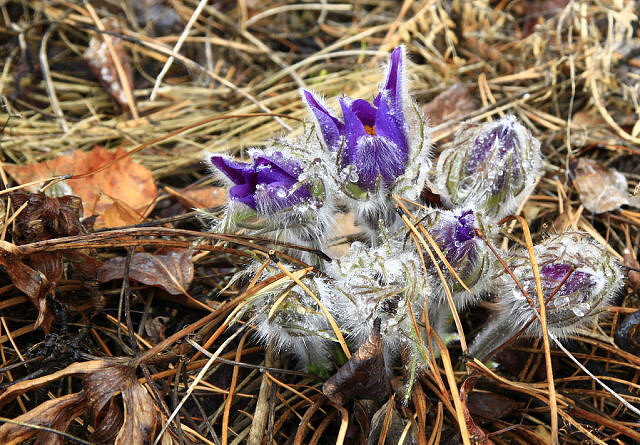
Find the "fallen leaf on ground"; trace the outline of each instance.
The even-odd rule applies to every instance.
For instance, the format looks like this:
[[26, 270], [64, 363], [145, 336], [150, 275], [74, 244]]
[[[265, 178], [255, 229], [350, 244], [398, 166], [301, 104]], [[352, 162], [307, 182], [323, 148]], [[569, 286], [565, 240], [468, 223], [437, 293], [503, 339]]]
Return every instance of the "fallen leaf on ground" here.
[[126, 204], [120, 200], [114, 199], [112, 204], [106, 209], [103, 215], [106, 227], [110, 228], [133, 225], [140, 223], [143, 219], [143, 216]]
[[84, 233], [84, 229], [80, 222], [83, 211], [82, 200], [76, 196], [64, 196], [57, 198], [47, 196], [43, 193], [33, 193], [17, 192], [10, 195], [14, 213], [27, 202], [27, 206], [15, 217], [14, 241], [19, 240], [18, 245], [67, 236], [72, 236]]
[[[6, 271], [15, 287], [25, 294], [38, 310], [39, 314], [35, 324], [36, 327], [41, 327], [48, 333], [53, 318], [47, 309], [47, 296], [52, 296], [55, 288], [55, 283], [48, 280], [44, 273], [26, 265], [23, 261], [23, 256], [16, 245], [0, 240], [0, 264], [5, 267]], [[46, 268], [57, 275], [56, 269], [54, 265], [47, 265]], [[44, 258], [42, 260], [45, 264], [50, 260]]]
[[[93, 440], [98, 443], [114, 443], [118, 445], [150, 443], [154, 441], [167, 419], [157, 408], [145, 386], [139, 383], [134, 368], [122, 361], [93, 360], [88, 362], [77, 362], [61, 370], [46, 376], [13, 384], [0, 396], [0, 407], [29, 391], [37, 390], [61, 378], [74, 376], [83, 378], [83, 391], [47, 401], [13, 420], [49, 427], [61, 431], [65, 431], [73, 419], [89, 411], [94, 429]], [[0, 443], [18, 443], [37, 434], [39, 443], [65, 443], [54, 436], [58, 435], [39, 431], [28, 426], [6, 423], [0, 427]], [[163, 445], [170, 445], [176, 443], [169, 433], [165, 431], [159, 443]]]
[[460, 82], [450, 86], [431, 101], [424, 105], [422, 109], [431, 126], [435, 126], [450, 120], [461, 118], [479, 108], [479, 104], [466, 85]]
[[389, 379], [386, 373], [380, 330], [380, 319], [375, 319], [374, 328], [370, 336], [360, 347], [356, 352], [323, 386], [323, 392], [330, 400], [338, 405], [342, 405], [353, 399], [369, 399], [374, 400], [388, 395], [390, 391]]
[[[124, 158], [111, 164], [104, 170], [89, 176], [76, 180], [72, 179], [63, 182], [58, 186], [67, 194], [72, 194], [81, 198], [85, 217], [96, 214], [101, 215], [113, 202], [112, 198], [119, 200], [137, 211], [146, 209], [153, 201], [158, 193], [150, 171], [129, 157]], [[78, 150], [71, 155], [60, 156], [51, 160], [25, 166], [11, 165], [4, 165], [5, 170], [20, 184], [39, 180], [43, 180], [56, 175], [64, 175], [68, 174], [79, 175], [96, 170], [126, 153], [124, 149], [119, 148], [115, 151], [110, 151], [97, 145], [93, 150], [87, 152]], [[26, 189], [37, 192], [39, 185], [34, 185]]]
[[469, 395], [472, 391], [478, 379], [477, 375], [473, 375], [466, 378], [460, 389], [460, 400], [462, 403], [462, 409], [465, 421], [472, 443], [479, 445], [494, 445], [494, 442], [490, 440], [486, 433], [481, 428], [476, 425], [467, 405]]
[[[173, 295], [186, 294], [193, 278], [194, 272], [192, 257], [193, 251], [186, 249], [165, 249], [154, 254], [144, 252], [134, 253], [130, 264], [129, 277], [134, 280], [144, 284], [160, 287]], [[105, 262], [98, 272], [98, 281], [103, 282], [124, 278], [126, 257], [116, 257]]]
[[192, 190], [182, 191], [175, 196], [182, 205], [188, 208], [193, 208], [204, 209], [224, 205], [227, 201], [227, 189], [222, 187], [212, 187], [214, 186]]
[[613, 169], [607, 167], [597, 161], [585, 158], [581, 158], [576, 162], [572, 163], [570, 166], [573, 177], [574, 183], [580, 195], [580, 199], [586, 209], [596, 214], [619, 209], [623, 205], [632, 205], [636, 207], [640, 205], [640, 197], [634, 197], [627, 190], [628, 187], [626, 179], [621, 173]]
[[0, 443], [7, 445], [21, 443], [36, 435], [36, 444], [63, 445], [66, 439], [63, 435], [36, 429], [28, 425], [33, 425], [51, 428], [58, 431], [66, 431], [73, 419], [83, 414], [86, 409], [86, 399], [84, 393], [74, 393], [46, 401], [12, 420], [23, 424], [11, 423], [7, 422], [0, 426]]

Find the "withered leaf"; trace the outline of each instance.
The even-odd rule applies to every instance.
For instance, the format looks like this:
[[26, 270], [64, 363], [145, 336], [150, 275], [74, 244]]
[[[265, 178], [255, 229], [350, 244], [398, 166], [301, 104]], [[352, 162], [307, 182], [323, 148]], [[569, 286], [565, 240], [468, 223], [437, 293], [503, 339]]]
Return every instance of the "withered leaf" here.
[[341, 405], [353, 399], [369, 399], [374, 400], [390, 394], [390, 386], [388, 377], [386, 373], [380, 329], [380, 321], [378, 317], [374, 322], [374, 328], [370, 336], [360, 347], [356, 352], [323, 386], [323, 393], [334, 403]]
[[[129, 106], [129, 101], [125, 89], [133, 90], [133, 73], [125, 47], [121, 39], [111, 34], [111, 40], [114, 50], [115, 55], [118, 59], [123, 69], [127, 84], [126, 88], [122, 83], [117, 70], [111, 53], [101, 34], [97, 33], [90, 41], [87, 49], [84, 54], [85, 59], [94, 74], [112, 97], [126, 110]], [[117, 20], [111, 19], [104, 19], [103, 22], [107, 31], [114, 33], [119, 32], [121, 28]]]
[[628, 315], [620, 324], [615, 333], [615, 343], [623, 350], [637, 354], [640, 353], [640, 309]]
[[434, 99], [423, 106], [423, 112], [433, 127], [449, 120], [458, 119], [463, 117], [479, 108], [479, 104], [468, 88], [464, 83], [458, 82], [453, 84], [441, 93], [437, 95]]
[[474, 387], [478, 379], [478, 375], [473, 375], [466, 378], [460, 389], [460, 398], [465, 421], [472, 443], [479, 445], [494, 445], [494, 442], [490, 440], [486, 433], [481, 428], [477, 426], [472, 416], [468, 407], [468, 398]]
[[83, 213], [82, 200], [76, 196], [64, 196], [57, 198], [47, 196], [43, 193], [34, 193], [16, 192], [10, 194], [12, 205], [14, 212], [27, 202], [27, 206], [18, 214], [15, 220], [14, 240], [20, 241], [19, 244], [28, 243], [60, 237], [77, 235], [85, 231], [79, 220]]
[[613, 169], [609, 168], [594, 160], [581, 158], [569, 165], [573, 176], [574, 183], [580, 195], [580, 199], [587, 210], [597, 214], [619, 209], [623, 205], [632, 205], [636, 207], [640, 205], [640, 197], [634, 197], [626, 190], [628, 189], [626, 178], [619, 172]]
[[[116, 162], [109, 164], [113, 160], [125, 154], [123, 149], [119, 148], [114, 152], [109, 151], [103, 147], [97, 146], [91, 151], [87, 152], [78, 150], [69, 156], [59, 156], [54, 159], [35, 164], [22, 166], [16, 165], [4, 165], [5, 170], [19, 183], [43, 180], [52, 176], [69, 174], [78, 175], [94, 171], [108, 164], [106, 169], [81, 179], [64, 181], [57, 185], [67, 194], [72, 194], [81, 197], [85, 218], [95, 214], [101, 215], [116, 198], [130, 207], [139, 211], [147, 208], [157, 195], [157, 189], [153, 181], [152, 172], [129, 157], [125, 157]], [[26, 188], [35, 192], [39, 187], [35, 185]]]
[[[52, 317], [47, 310], [47, 295], [53, 295], [55, 287], [55, 283], [48, 280], [45, 274], [27, 265], [23, 261], [23, 256], [18, 247], [11, 243], [0, 240], [0, 262], [5, 268], [12, 282], [20, 291], [24, 293], [38, 310], [39, 314], [35, 324], [36, 328], [42, 326], [47, 333], [52, 321]], [[49, 254], [41, 255], [42, 265], [59, 279], [62, 271], [61, 266], [58, 272], [54, 264], [48, 264], [50, 259], [52, 263], [56, 262], [55, 255]]]
[[[192, 257], [193, 251], [189, 249], [164, 249], [154, 254], [144, 252], [134, 253], [131, 261], [129, 274], [130, 278], [141, 283], [162, 288], [173, 295], [186, 294], [193, 278], [194, 272]], [[103, 282], [124, 278], [126, 257], [116, 257], [105, 262], [98, 272], [98, 281]]]
[[623, 265], [628, 267], [627, 274], [627, 278], [630, 286], [632, 287], [634, 291], [637, 291], [640, 286], [640, 272], [637, 270], [640, 269], [640, 265], [629, 248], [625, 248], [623, 252]]
[[[387, 428], [385, 428], [385, 422], [389, 408], [389, 404], [394, 402], [392, 400], [385, 403], [373, 416], [371, 422], [371, 430], [366, 441], [366, 445], [379, 445], [382, 438], [381, 436], [384, 434], [384, 445], [394, 445], [399, 443], [404, 431], [407, 422], [401, 416], [395, 406], [391, 406], [391, 418], [387, 420], [389, 422]], [[417, 442], [413, 430], [411, 430], [409, 436], [405, 438], [403, 443], [409, 445], [415, 445]]]
[[84, 393], [74, 393], [46, 401], [31, 410], [12, 420], [25, 424], [21, 425], [14, 423], [5, 423], [0, 426], [0, 443], [7, 445], [20, 443], [32, 437], [37, 436], [36, 444], [61, 445], [65, 444], [65, 437], [59, 434], [39, 430], [26, 425], [34, 425], [47, 427], [59, 431], [66, 431], [71, 421], [85, 412], [86, 408], [86, 401]]
[[[71, 376], [83, 376], [83, 392], [51, 400], [44, 403], [16, 419], [44, 426], [45, 422], [62, 432], [67, 428], [71, 420], [88, 409], [94, 426], [93, 441], [103, 443], [114, 443], [120, 445], [149, 443], [153, 442], [167, 419], [156, 407], [148, 391], [137, 379], [134, 368], [122, 360], [96, 360], [75, 363], [62, 370], [40, 378], [20, 382], [10, 386], [4, 393], [0, 394], [0, 407], [30, 390], [39, 389], [61, 378]], [[14, 442], [0, 441], [0, 443], [14, 443], [25, 438], [26, 431], [12, 428], [6, 424], [0, 428], [0, 433], [5, 431], [14, 435]], [[167, 431], [162, 437], [160, 443], [164, 445], [170, 445], [176, 443]], [[40, 443], [59, 443], [44, 440]], [[35, 430], [30, 435], [36, 434]]]
[[143, 217], [135, 210], [122, 201], [117, 199], [113, 199], [114, 202], [106, 209], [103, 215], [106, 227], [111, 228], [138, 224], [142, 221]]

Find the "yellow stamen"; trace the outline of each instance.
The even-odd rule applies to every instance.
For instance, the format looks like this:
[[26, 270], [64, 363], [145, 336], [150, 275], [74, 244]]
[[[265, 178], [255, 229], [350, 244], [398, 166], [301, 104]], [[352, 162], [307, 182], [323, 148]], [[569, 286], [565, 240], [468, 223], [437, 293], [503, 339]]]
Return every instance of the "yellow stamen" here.
[[376, 133], [375, 126], [369, 126], [365, 125], [364, 128], [367, 134], [372, 135], [376, 135]]

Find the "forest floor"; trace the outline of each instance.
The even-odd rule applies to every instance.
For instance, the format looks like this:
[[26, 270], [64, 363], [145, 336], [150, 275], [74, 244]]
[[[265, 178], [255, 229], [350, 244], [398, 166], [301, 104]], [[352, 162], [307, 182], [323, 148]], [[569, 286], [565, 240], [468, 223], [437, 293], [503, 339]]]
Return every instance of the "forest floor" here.
[[[640, 215], [634, 190], [640, 179], [640, 3], [627, 0], [530, 0], [298, 2], [174, 0], [9, 0], [0, 2], [0, 164], [2, 228], [0, 250], [0, 443], [64, 443], [351, 444], [412, 443], [421, 444], [623, 444], [640, 443], [640, 421], [632, 408], [640, 405], [640, 315], [638, 311]], [[509, 345], [489, 364], [463, 359], [460, 342], [453, 341], [435, 366], [415, 380], [408, 404], [393, 395], [376, 402], [357, 400], [339, 406], [323, 397], [322, 386], [327, 377], [302, 372], [294, 357], [258, 342], [246, 318], [234, 319], [249, 291], [229, 281], [247, 262], [273, 249], [267, 239], [213, 233], [199, 208], [215, 219], [224, 213], [228, 190], [208, 173], [205, 152], [245, 156], [245, 150], [284, 135], [302, 135], [306, 111], [299, 89], [310, 89], [324, 97], [374, 98], [388, 54], [399, 45], [406, 45], [412, 94], [430, 121], [434, 160], [463, 126], [515, 115], [541, 143], [545, 172], [520, 210], [535, 242], [567, 229], [586, 231], [624, 265], [625, 288], [589, 328], [564, 340], [565, 350], [544, 348], [541, 341], [523, 340]], [[493, 307], [490, 300], [461, 315], [465, 336], [474, 338]], [[527, 245], [520, 223], [507, 222], [501, 246]]]

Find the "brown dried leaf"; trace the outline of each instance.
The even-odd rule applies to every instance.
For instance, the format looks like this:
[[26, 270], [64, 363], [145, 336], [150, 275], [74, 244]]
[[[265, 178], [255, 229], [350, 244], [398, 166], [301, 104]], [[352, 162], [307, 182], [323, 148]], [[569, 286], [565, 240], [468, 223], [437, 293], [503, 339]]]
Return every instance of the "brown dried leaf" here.
[[92, 373], [105, 367], [108, 363], [100, 359], [91, 361], [74, 363], [66, 368], [48, 375], [34, 379], [22, 381], [9, 386], [4, 392], [0, 393], [0, 407], [1, 407], [28, 391], [39, 389], [61, 378], [69, 376], [75, 376]]
[[390, 394], [390, 386], [388, 377], [386, 373], [380, 330], [380, 318], [374, 321], [374, 328], [370, 336], [360, 347], [356, 352], [323, 386], [323, 393], [334, 403], [341, 405], [353, 399], [369, 399], [374, 400]]
[[10, 194], [13, 211], [16, 212], [23, 204], [28, 203], [26, 207], [19, 213], [15, 220], [14, 241], [18, 240], [20, 244], [28, 243], [66, 236], [77, 235], [85, 231], [79, 220], [83, 212], [82, 200], [76, 196], [64, 196], [57, 198], [48, 197], [42, 193], [34, 193], [16, 192]]
[[[102, 443], [131, 444], [150, 443], [154, 441], [166, 419], [155, 406], [151, 397], [144, 386], [138, 382], [134, 368], [121, 361], [94, 360], [94, 361], [75, 363], [62, 370], [47, 376], [14, 384], [0, 395], [0, 407], [27, 391], [39, 389], [61, 378], [84, 375], [83, 392], [48, 401], [17, 419], [28, 423], [43, 424], [50, 422], [61, 431], [65, 430], [71, 420], [89, 408], [94, 427], [94, 441]], [[0, 430], [14, 431], [16, 440], [22, 440], [22, 430], [9, 428], [6, 423]], [[169, 433], [164, 433], [160, 443], [167, 445], [175, 443]], [[57, 443], [44, 441], [41, 443]]]
[[[391, 418], [387, 420], [387, 412], [389, 409], [389, 403], [393, 403], [393, 401], [387, 401], [373, 416], [371, 422], [371, 430], [366, 441], [366, 445], [379, 445], [384, 433], [383, 445], [395, 445], [399, 443], [407, 422], [401, 416], [395, 406], [391, 407]], [[405, 438], [403, 443], [409, 445], [414, 445], [418, 443], [411, 429], [409, 436]], [[387, 427], [385, 424], [385, 419], [389, 422]]]
[[222, 187], [207, 187], [199, 189], [183, 191], [175, 196], [182, 205], [188, 208], [192, 208], [205, 209], [223, 205], [227, 202], [227, 190]]
[[[187, 290], [193, 278], [194, 272], [192, 257], [193, 252], [189, 249], [165, 249], [155, 254], [143, 252], [134, 254], [131, 261], [129, 275], [131, 279], [148, 285], [161, 287], [173, 295], [184, 294], [188, 295]], [[103, 282], [123, 278], [126, 259], [125, 257], [118, 257], [106, 261], [98, 272], [98, 281]]]
[[[77, 180], [65, 181], [58, 186], [65, 189], [67, 194], [71, 193], [81, 198], [85, 217], [96, 214], [101, 215], [109, 206], [114, 198], [137, 210], [147, 208], [157, 195], [157, 190], [150, 171], [129, 157], [125, 157], [119, 161], [112, 164], [104, 170], [90, 176]], [[64, 175], [68, 174], [79, 175], [96, 170], [126, 153], [122, 148], [118, 148], [114, 153], [100, 146], [96, 146], [91, 152], [75, 151], [71, 156], [61, 156], [52, 160], [26, 166], [10, 165], [4, 165], [5, 170], [19, 183], [23, 183], [41, 180], [57, 175]], [[27, 188], [36, 192], [39, 186], [33, 186]]]
[[[150, 395], [144, 386], [139, 383], [132, 367], [114, 362], [108, 364], [101, 369], [88, 375], [84, 381], [84, 390], [87, 395], [88, 403], [96, 427], [94, 437], [95, 441], [113, 443], [118, 445], [133, 444], [139, 444], [153, 442], [166, 420], [156, 407]], [[174, 443], [169, 433], [165, 432], [161, 441], [162, 445]], [[115, 398], [119, 393], [122, 398], [122, 408]]]
[[431, 101], [423, 106], [423, 111], [429, 120], [430, 125], [435, 126], [452, 119], [458, 119], [463, 117], [479, 108], [479, 104], [466, 85], [460, 82], [450, 86]]
[[110, 228], [133, 225], [140, 223], [143, 219], [143, 216], [122, 201], [117, 199], [114, 199], [112, 204], [106, 209], [103, 215], [106, 227]]
[[623, 252], [623, 265], [628, 267], [627, 276], [628, 282], [635, 292], [640, 286], [640, 272], [637, 270], [640, 269], [640, 265], [635, 257], [629, 248], [625, 248]]
[[[47, 295], [53, 295], [55, 287], [55, 282], [50, 282], [45, 275], [45, 274], [25, 264], [22, 260], [22, 254], [16, 245], [0, 240], [0, 262], [5, 268], [13, 284], [22, 292], [27, 295], [30, 300], [38, 310], [39, 314], [35, 324], [36, 328], [42, 326], [47, 333], [52, 321], [52, 317], [47, 310]], [[51, 264], [44, 266], [44, 264], [49, 262], [46, 258], [42, 258], [42, 266], [46, 268], [59, 279], [61, 275], [62, 269], [59, 270], [60, 275], [57, 274], [55, 266]]]
[[7, 445], [21, 443], [37, 434], [36, 444], [61, 445], [65, 444], [65, 439], [62, 435], [32, 428], [30, 425], [42, 426], [65, 432], [72, 420], [86, 411], [86, 401], [84, 393], [74, 393], [46, 401], [37, 406], [33, 409], [12, 420], [25, 424], [21, 425], [14, 423], [5, 423], [0, 426], [0, 443]]
[[631, 205], [638, 206], [640, 203], [640, 198], [632, 196], [627, 190], [627, 182], [625, 177], [616, 170], [609, 168], [598, 162], [590, 159], [581, 158], [570, 165], [571, 171], [574, 177], [574, 183], [579, 192], [581, 200], [587, 210], [597, 214], [618, 209], [623, 205]]
[[475, 423], [473, 417], [472, 417], [468, 408], [468, 396], [473, 390], [473, 388], [478, 379], [477, 375], [473, 375], [466, 378], [460, 389], [460, 399], [462, 403], [462, 407], [465, 421], [472, 443], [479, 445], [494, 445], [494, 442], [490, 440], [486, 433], [479, 427]]
[[[125, 90], [121, 82], [111, 53], [101, 34], [97, 33], [90, 41], [87, 49], [84, 54], [84, 57], [92, 71], [107, 91], [124, 109], [128, 109], [129, 103]], [[120, 38], [110, 34], [112, 43], [115, 53], [124, 71], [129, 88], [133, 89], [133, 72], [126, 51], [124, 44]], [[114, 33], [120, 32], [121, 28], [117, 20], [111, 19], [104, 19], [103, 22], [106, 30]]]

